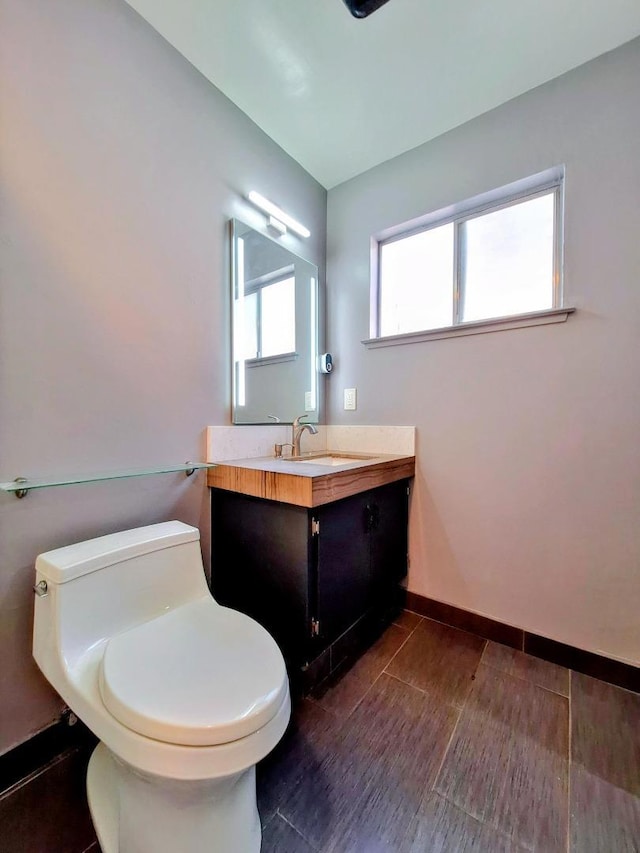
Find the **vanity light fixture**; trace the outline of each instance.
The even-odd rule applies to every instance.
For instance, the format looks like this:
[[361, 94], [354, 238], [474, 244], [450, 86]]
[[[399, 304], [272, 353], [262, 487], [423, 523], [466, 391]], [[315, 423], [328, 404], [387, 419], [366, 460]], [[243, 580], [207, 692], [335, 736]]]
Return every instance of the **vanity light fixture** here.
[[281, 236], [287, 233], [287, 228], [285, 224], [275, 217], [270, 215], [268, 218], [267, 225], [268, 229]]
[[[282, 225], [287, 227], [292, 231], [302, 237], [307, 238], [310, 236], [310, 232], [305, 226], [298, 222], [273, 203], [257, 192], [251, 190], [247, 197], [249, 201], [264, 212], [269, 215], [270, 219], [268, 223], [270, 227], [276, 228], [281, 234], [286, 233], [286, 227], [284, 231], [278, 226]], [[275, 219], [277, 224], [271, 221]]]

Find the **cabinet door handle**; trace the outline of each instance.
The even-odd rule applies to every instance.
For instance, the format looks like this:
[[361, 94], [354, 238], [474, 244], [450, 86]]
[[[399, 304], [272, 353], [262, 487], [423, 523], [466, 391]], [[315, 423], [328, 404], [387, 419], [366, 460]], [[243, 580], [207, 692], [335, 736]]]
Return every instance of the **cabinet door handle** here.
[[378, 506], [375, 504], [367, 504], [365, 508], [365, 530], [370, 531], [376, 529], [379, 524], [380, 511]]
[[365, 507], [364, 516], [364, 526], [366, 531], [372, 530], [373, 526], [373, 518], [372, 507], [368, 503]]

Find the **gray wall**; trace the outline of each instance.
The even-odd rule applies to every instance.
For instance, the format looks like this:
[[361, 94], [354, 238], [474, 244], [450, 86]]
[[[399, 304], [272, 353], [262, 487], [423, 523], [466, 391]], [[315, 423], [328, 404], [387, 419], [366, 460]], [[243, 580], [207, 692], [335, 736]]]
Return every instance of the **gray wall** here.
[[[640, 238], [640, 97], [640, 39], [635, 41], [332, 190], [328, 201], [328, 346], [336, 357], [336, 370], [330, 380], [329, 423], [416, 424], [418, 429], [418, 470], [411, 512], [409, 589], [589, 650], [640, 663], [640, 523]], [[367, 351], [360, 341], [369, 336], [369, 236], [388, 227], [562, 163], [566, 164], [565, 290], [567, 303], [579, 309], [567, 323]], [[358, 388], [358, 411], [342, 412], [342, 388]]]
[[[311, 228], [310, 241], [287, 237], [284, 244], [324, 268], [326, 192], [120, 0], [0, 0], [2, 214], [0, 336], [0, 472], [3, 478], [130, 468], [203, 458], [205, 425], [229, 423], [230, 385], [227, 219], [235, 216], [255, 226], [264, 221], [241, 200], [253, 188], [279, 203]], [[174, 518], [200, 526], [208, 543], [208, 497], [203, 476], [175, 475], [31, 493], [23, 502], [0, 494], [0, 753], [52, 722], [62, 706], [31, 660], [33, 562], [38, 552], [119, 529]]]

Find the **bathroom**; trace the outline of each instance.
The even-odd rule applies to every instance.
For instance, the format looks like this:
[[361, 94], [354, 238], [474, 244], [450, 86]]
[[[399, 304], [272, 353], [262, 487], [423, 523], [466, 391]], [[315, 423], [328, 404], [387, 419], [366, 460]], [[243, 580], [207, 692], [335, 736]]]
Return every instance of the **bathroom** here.
[[[153, 3], [0, 0], [2, 231], [0, 329], [0, 473], [4, 479], [148, 468], [206, 458], [206, 427], [230, 426], [231, 366], [228, 221], [235, 218], [262, 230], [264, 218], [245, 198], [254, 189], [282, 206], [309, 228], [310, 238], [283, 237], [287, 248], [318, 266], [324, 349], [334, 354], [334, 371], [319, 378], [322, 425], [414, 426], [416, 465], [410, 500], [408, 590], [414, 603], [435, 602], [604, 659], [631, 677], [640, 665], [638, 365], [640, 175], [636, 148], [640, 132], [640, 17], [630, 3], [597, 4], [588, 16], [576, 2], [563, 3], [563, 25], [546, 22], [547, 50], [527, 55], [535, 68], [547, 54], [546, 72], [521, 89], [513, 74], [496, 74], [505, 87], [483, 101], [481, 91], [452, 124], [383, 154], [344, 122], [347, 155], [335, 160], [325, 114], [314, 116], [315, 177], [299, 163], [307, 154], [284, 149], [206, 78], [182, 43], [199, 29], [175, 26], [175, 41], [153, 19]], [[563, 323], [378, 348], [361, 343], [370, 337], [370, 237], [390, 227], [561, 165], [565, 168], [564, 299], [575, 311]], [[65, 705], [39, 672], [32, 655], [34, 561], [42, 552], [130, 528], [176, 519], [199, 529], [206, 572], [211, 572], [210, 498], [205, 472], [146, 477], [31, 492], [23, 501], [0, 492], [0, 759], [22, 761], [32, 741], [58, 724]], [[82, 750], [35, 774], [51, 758], [46, 747], [29, 759], [33, 780], [0, 794], [0, 849], [56, 852], [88, 849], [95, 839], [83, 804]], [[638, 774], [608, 778], [610, 829], [623, 833], [624, 843], [575, 839], [572, 850], [638, 850], [640, 831]], [[304, 99], [305, 52], [299, 42], [279, 42], [268, 15], [254, 18], [251, 45], [266, 39], [289, 72], [289, 99]], [[353, 37], [417, 2], [391, 0], [363, 22], [351, 18], [340, 0], [323, 0]], [[477, 57], [490, 35], [479, 10], [469, 3], [466, 38]], [[640, 725], [605, 725], [608, 739], [623, 730], [620, 764], [638, 754]], [[203, 28], [220, 56], [235, 25], [230, 3], [220, 28]], [[585, 46], [565, 61], [563, 40], [571, 31], [584, 32]], [[281, 808], [282, 851], [301, 826]], [[504, 27], [503, 39], [514, 38], [513, 59], [535, 40]], [[344, 410], [343, 389], [357, 388], [357, 409]], [[323, 848], [303, 831], [298, 850]], [[418, 630], [406, 615], [393, 634]], [[313, 763], [302, 747], [301, 763], [313, 774]], [[437, 84], [457, 88], [455, 75]]]

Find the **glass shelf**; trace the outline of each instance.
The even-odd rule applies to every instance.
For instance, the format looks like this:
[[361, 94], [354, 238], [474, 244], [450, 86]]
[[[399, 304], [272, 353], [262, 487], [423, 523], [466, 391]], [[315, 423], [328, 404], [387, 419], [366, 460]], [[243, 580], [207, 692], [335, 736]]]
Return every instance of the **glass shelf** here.
[[12, 481], [0, 483], [0, 490], [14, 494], [19, 498], [23, 498], [32, 489], [46, 488], [137, 477], [159, 474], [182, 472], [189, 476], [198, 470], [207, 469], [215, 467], [215, 463], [193, 462], [187, 462], [182, 464], [161, 466], [150, 468], [132, 469], [116, 472], [69, 476], [65, 477], [37, 478], [32, 479], [19, 477]]

